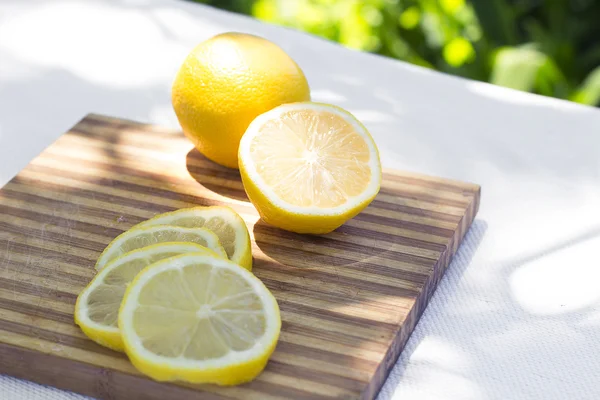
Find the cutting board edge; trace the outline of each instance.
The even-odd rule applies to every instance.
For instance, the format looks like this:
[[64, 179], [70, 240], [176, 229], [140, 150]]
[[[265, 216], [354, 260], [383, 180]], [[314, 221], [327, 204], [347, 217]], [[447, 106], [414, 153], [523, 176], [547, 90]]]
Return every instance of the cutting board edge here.
[[[138, 376], [119, 371], [114, 371], [81, 361], [44, 353], [16, 345], [0, 342], [0, 373], [20, 379], [83, 395], [101, 399], [115, 399], [122, 398], [126, 399], [165, 400], [164, 394], [171, 396], [176, 393], [176, 397], [169, 397], [170, 400], [180, 400], [189, 399], [195, 395], [201, 395], [208, 399], [220, 399], [224, 398], [205, 391], [197, 391], [177, 385], [178, 390], [166, 393], [164, 389], [173, 384], [163, 382], [159, 382], [146, 379], [142, 376]], [[138, 392], [128, 389], [138, 387], [134, 382], [139, 379], [145, 385], [152, 385], [152, 389], [140, 397]], [[68, 383], [64, 383], [64, 368], [70, 368], [70, 374], [76, 373], [78, 378], [70, 379]], [[32, 370], [35, 374], [35, 379], [31, 379]], [[48, 362], [41, 362], [45, 357]], [[186, 396], [179, 396], [182, 392]]]
[[434, 271], [423, 287], [421, 292], [425, 292], [425, 297], [418, 297], [403, 323], [399, 326], [395, 336], [382, 361], [377, 368], [373, 378], [361, 395], [361, 399], [374, 399], [379, 393], [392, 370], [428, 304], [445, 272], [449, 266], [461, 243], [464, 237], [470, 228], [476, 216], [479, 209], [481, 189], [477, 184], [477, 189], [473, 194], [473, 198], [468, 207], [467, 212], [463, 217], [459, 223], [459, 229], [456, 230], [449, 244], [436, 263], [434, 267]]

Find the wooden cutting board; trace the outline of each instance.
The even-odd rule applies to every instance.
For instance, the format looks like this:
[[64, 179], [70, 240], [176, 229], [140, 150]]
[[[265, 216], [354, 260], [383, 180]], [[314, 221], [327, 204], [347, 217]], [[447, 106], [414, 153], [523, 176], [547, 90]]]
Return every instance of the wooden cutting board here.
[[[367, 209], [335, 232], [321, 237], [288, 233], [263, 224], [247, 200], [237, 171], [219, 167], [199, 154], [181, 132], [90, 114], [41, 154], [0, 191], [0, 372], [94, 397], [112, 399], [172, 399], [373, 398], [383, 384], [479, 208], [479, 186], [395, 171], [385, 171], [381, 193]], [[120, 233], [155, 214], [190, 206], [227, 204], [244, 216], [253, 240], [254, 272], [276, 296], [282, 313], [281, 339], [265, 371], [254, 382], [236, 387], [157, 383], [139, 374], [122, 354], [104, 348], [87, 339], [72, 321], [76, 296], [94, 275], [94, 262], [106, 245]]]

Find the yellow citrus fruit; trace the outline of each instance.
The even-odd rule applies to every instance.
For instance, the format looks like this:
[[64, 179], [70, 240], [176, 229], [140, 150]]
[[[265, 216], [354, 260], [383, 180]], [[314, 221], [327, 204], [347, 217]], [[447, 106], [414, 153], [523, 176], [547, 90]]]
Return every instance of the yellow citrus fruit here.
[[188, 55], [176, 76], [172, 89], [172, 103], [180, 124], [185, 134], [206, 157], [222, 165], [232, 168], [238, 168], [237, 155], [239, 140], [252, 120], [259, 115], [275, 107], [285, 103], [310, 100], [310, 93], [307, 81], [301, 69], [279, 46], [265, 39], [252, 35], [232, 32], [218, 35], [200, 44]]
[[195, 207], [182, 209], [158, 215], [135, 226], [135, 228], [162, 225], [180, 226], [190, 228], [204, 228], [208, 229], [217, 235], [221, 244], [225, 250], [229, 259], [247, 269], [252, 270], [252, 258], [250, 238], [246, 225], [242, 218], [231, 208], [223, 206], [213, 206], [211, 207]]
[[166, 258], [188, 253], [201, 254], [208, 254], [219, 257], [212, 250], [193, 243], [180, 243], [174, 242], [153, 245], [132, 251], [109, 262], [94, 278], [80, 294], [77, 299], [74, 316], [75, 322], [89, 338], [101, 345], [117, 351], [123, 351], [123, 344], [119, 330], [117, 326], [118, 311], [127, 286], [142, 269], [151, 264]]
[[359, 213], [374, 199], [380, 188], [382, 174], [377, 146], [366, 128], [349, 112], [331, 105], [307, 102], [301, 102], [280, 106], [256, 118], [251, 124], [240, 142], [239, 153], [239, 164], [242, 180], [247, 194], [265, 222], [289, 231], [318, 234], [328, 233]]
[[211, 231], [205, 228], [188, 228], [164, 225], [159, 225], [147, 227], [133, 228], [118, 236], [111, 242], [107, 246], [96, 262], [95, 268], [98, 272], [105, 267], [108, 262], [122, 255], [137, 249], [159, 243], [174, 242], [189, 242], [199, 244], [212, 250], [221, 256], [227, 258], [227, 255], [220, 243], [217, 235]]
[[263, 370], [277, 343], [281, 326], [279, 308], [275, 299], [262, 282], [251, 273], [233, 262], [219, 257], [187, 254], [160, 261], [141, 271], [127, 289], [120, 307], [118, 325], [123, 339], [125, 351], [134, 366], [143, 373], [158, 381], [184, 381], [194, 383], [213, 383], [221, 385], [234, 385], [252, 380]]

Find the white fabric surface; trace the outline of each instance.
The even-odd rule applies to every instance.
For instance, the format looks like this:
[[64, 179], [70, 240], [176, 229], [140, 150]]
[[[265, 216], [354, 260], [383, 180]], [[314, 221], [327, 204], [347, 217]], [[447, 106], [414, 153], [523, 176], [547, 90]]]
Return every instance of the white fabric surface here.
[[[261, 34], [284, 47], [306, 72], [315, 100], [335, 103], [350, 110], [366, 124], [380, 146], [384, 166], [459, 179], [483, 185], [482, 205], [477, 219], [380, 394], [381, 399], [457, 400], [544, 399], [600, 399], [600, 290], [597, 254], [600, 244], [600, 110], [451, 77], [383, 58], [354, 52], [316, 38], [191, 3], [162, 0], [95, 1], [36, 1], [2, 0], [0, 8], [0, 185], [5, 183], [50, 143], [89, 111], [177, 127], [169, 96], [172, 79], [185, 54], [198, 42], [227, 29]], [[8, 377], [0, 377], [0, 399], [75, 399], [79, 396]]]

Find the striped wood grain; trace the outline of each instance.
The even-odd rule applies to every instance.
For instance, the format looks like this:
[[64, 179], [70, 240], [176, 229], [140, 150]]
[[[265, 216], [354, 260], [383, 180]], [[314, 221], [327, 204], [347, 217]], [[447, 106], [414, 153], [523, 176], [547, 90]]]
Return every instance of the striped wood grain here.
[[[179, 132], [91, 114], [41, 154], [0, 191], [0, 372], [96, 397], [114, 399], [178, 399], [373, 398], [387, 376], [479, 208], [479, 186], [395, 171], [386, 171], [380, 195], [364, 212], [328, 236], [304, 236], [281, 231], [262, 223], [246, 197], [237, 171], [219, 167], [202, 157]], [[254, 382], [233, 388], [156, 383], [140, 375], [121, 354], [105, 349], [88, 340], [73, 323], [73, 308], [77, 295], [92, 277], [94, 261], [109, 241], [131, 226], [156, 214], [188, 206], [226, 204], [237, 210], [247, 222], [253, 239], [254, 273], [268, 286], [279, 302], [283, 322], [280, 342], [265, 371]]]

